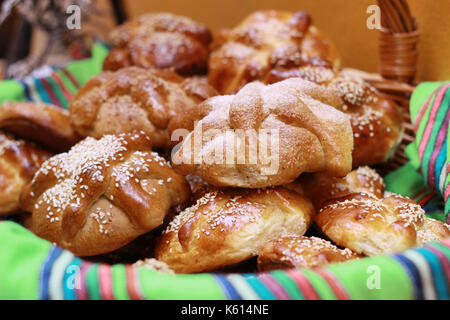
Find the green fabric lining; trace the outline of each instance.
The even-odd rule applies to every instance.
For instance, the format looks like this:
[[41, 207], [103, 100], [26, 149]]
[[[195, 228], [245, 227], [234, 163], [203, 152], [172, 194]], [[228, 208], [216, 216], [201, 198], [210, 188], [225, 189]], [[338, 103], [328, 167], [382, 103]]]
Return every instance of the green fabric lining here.
[[24, 89], [23, 88], [20, 83], [14, 80], [2, 80], [4, 81], [0, 81], [0, 93], [1, 91], [0, 100], [0, 105], [7, 101], [23, 101], [25, 97]]
[[0, 222], [0, 243], [7, 244], [0, 252], [0, 299], [37, 299], [39, 296], [38, 291], [38, 287], [40, 271], [41, 266], [44, 261], [51, 246], [51, 243], [37, 237], [29, 231], [16, 223], [8, 221]]
[[[384, 180], [386, 185], [386, 189], [391, 192], [401, 194], [408, 197], [412, 197], [426, 187], [425, 183], [424, 185], [422, 174], [418, 173], [411, 162], [402, 167], [390, 173], [384, 177]], [[409, 183], [405, 183], [406, 180]]]
[[144, 296], [148, 299], [157, 299], [161, 300], [168, 299], [172, 299], [175, 297], [179, 300], [221, 300], [226, 299], [219, 285], [210, 274], [179, 274], [175, 275], [167, 274], [162, 274], [144, 267], [139, 267], [138, 270], [139, 282], [147, 285], [141, 288]]
[[108, 53], [108, 49], [103, 45], [97, 44], [92, 47], [92, 57], [90, 58], [72, 62], [67, 65], [66, 69], [75, 76], [76, 80], [81, 84], [86, 83], [94, 75], [98, 74], [102, 71], [103, 61], [106, 57]]
[[[365, 258], [346, 263], [329, 265], [329, 269], [341, 282], [352, 299], [388, 300], [405, 299], [412, 299], [413, 295], [413, 289], [408, 276], [401, 265], [388, 256], [375, 256], [377, 257]], [[374, 284], [370, 282], [378, 273], [380, 277], [380, 287], [376, 289], [376, 285], [370, 289], [368, 283]], [[390, 280], [394, 282], [389, 284]], [[367, 285], [362, 285], [363, 282]]]

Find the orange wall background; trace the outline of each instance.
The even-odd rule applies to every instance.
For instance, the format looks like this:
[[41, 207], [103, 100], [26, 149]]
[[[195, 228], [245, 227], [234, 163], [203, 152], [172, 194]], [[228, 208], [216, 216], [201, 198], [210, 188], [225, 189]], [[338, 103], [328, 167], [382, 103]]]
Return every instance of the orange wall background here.
[[[129, 17], [133, 17], [145, 12], [156, 11], [166, 11], [188, 16], [209, 26], [214, 33], [224, 27], [231, 27], [235, 25], [247, 15], [253, 11], [263, 9], [304, 10], [310, 13], [316, 26], [326, 33], [334, 41], [342, 55], [343, 65], [371, 72], [378, 72], [378, 48], [377, 44], [378, 30], [369, 30], [366, 25], [366, 21], [369, 15], [365, 12], [369, 5], [376, 4], [376, 0], [246, 0], [175, 0], [153, 1], [123, 0], [124, 5]], [[450, 0], [408, 0], [412, 13], [418, 18], [421, 35], [417, 78], [422, 81], [427, 80], [450, 80]]]

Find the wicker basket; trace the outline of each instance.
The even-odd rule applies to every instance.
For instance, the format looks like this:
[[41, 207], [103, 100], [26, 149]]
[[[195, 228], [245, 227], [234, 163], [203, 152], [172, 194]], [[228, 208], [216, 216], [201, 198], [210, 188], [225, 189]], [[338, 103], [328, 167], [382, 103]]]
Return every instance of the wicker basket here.
[[407, 163], [408, 159], [405, 154], [405, 149], [408, 144], [414, 141], [415, 137], [415, 133], [411, 121], [409, 109], [409, 100], [416, 84], [415, 77], [418, 53], [417, 48], [420, 34], [417, 21], [412, 15], [406, 0], [377, 0], [381, 11], [381, 17], [382, 27], [379, 34], [379, 74], [371, 74], [359, 72], [360, 76], [369, 82], [387, 97], [394, 100], [402, 107], [404, 118], [403, 124], [405, 131], [402, 141], [393, 158], [381, 169], [384, 173], [398, 168]]

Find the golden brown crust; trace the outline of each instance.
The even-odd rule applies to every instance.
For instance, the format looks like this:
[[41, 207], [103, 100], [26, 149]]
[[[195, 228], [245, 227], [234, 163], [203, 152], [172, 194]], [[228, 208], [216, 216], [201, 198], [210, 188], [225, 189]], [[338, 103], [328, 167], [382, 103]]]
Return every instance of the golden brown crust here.
[[322, 65], [338, 67], [340, 63], [336, 48], [326, 37], [311, 24], [311, 18], [307, 13], [299, 11], [295, 13], [284, 11], [267, 10], [252, 13], [237, 26], [230, 30], [223, 30], [214, 41], [208, 67], [210, 83], [222, 94], [228, 94], [236, 92], [247, 83], [257, 80], [262, 80], [272, 68], [283, 67], [289, 67], [305, 65]]
[[302, 235], [307, 231], [314, 214], [314, 208], [308, 199], [296, 193], [281, 187], [260, 190], [232, 189], [208, 193], [198, 200], [194, 206], [190, 207], [178, 215], [164, 232], [156, 248], [156, 258], [167, 263], [175, 272], [182, 273], [198, 272], [212, 270], [225, 266], [233, 265], [257, 255], [258, 251], [267, 241], [286, 234]]
[[450, 238], [450, 225], [434, 219], [430, 218], [426, 218], [422, 227], [418, 230], [417, 235], [417, 241], [418, 245], [423, 245], [429, 242], [435, 241], [439, 241], [446, 238]]
[[145, 68], [174, 68], [176, 72], [186, 75], [200, 74], [206, 71], [209, 52], [209, 45], [212, 39], [211, 33], [205, 26], [186, 17], [167, 13], [150, 13], [138, 17], [118, 27], [111, 33], [110, 38], [113, 46], [105, 60], [103, 66], [103, 70], [116, 70], [129, 66], [137, 66]]
[[326, 87], [336, 92], [341, 99], [338, 109], [350, 116], [354, 138], [353, 167], [385, 162], [394, 155], [403, 135], [403, 119], [401, 111], [394, 101], [388, 99], [369, 84], [354, 74], [335, 71], [329, 68], [313, 66], [305, 66], [290, 68], [275, 68], [267, 76], [265, 82], [274, 83], [288, 78], [299, 77]]
[[0, 132], [0, 216], [13, 213], [20, 212], [20, 196], [23, 189], [32, 179], [35, 173], [39, 168], [43, 162], [49, 158], [51, 154], [36, 147], [32, 144], [21, 140], [16, 140]]
[[373, 194], [378, 198], [382, 198], [385, 190], [385, 185], [382, 177], [374, 170], [366, 166], [355, 169], [343, 178], [334, 177], [322, 172], [306, 174], [300, 176], [298, 182], [302, 185], [305, 194], [313, 203], [317, 209], [320, 209], [323, 203], [331, 199], [335, 199], [343, 197], [352, 193], [364, 192]]
[[0, 130], [11, 133], [18, 138], [34, 142], [45, 149], [55, 152], [64, 152], [68, 150], [81, 139], [71, 126], [68, 112], [61, 108], [51, 105], [43, 103], [23, 102], [5, 102], [0, 109]]
[[164, 218], [170, 211], [171, 207], [187, 201], [190, 195], [189, 187], [184, 177], [176, 174], [167, 162], [151, 149], [151, 144], [148, 137], [141, 133], [136, 132], [119, 135], [105, 135], [99, 140], [89, 137], [74, 146], [69, 152], [56, 155], [45, 162], [38, 171], [24, 193], [22, 201], [25, 210], [32, 213], [32, 230], [39, 236], [55, 243], [81, 256], [96, 255], [112, 251], [125, 245], [140, 235], [152, 230], [162, 224]]
[[167, 147], [172, 145], [167, 129], [170, 119], [184, 109], [196, 104], [211, 96], [215, 95], [216, 91], [201, 78], [196, 77], [190, 78], [182, 78], [170, 70], [146, 69], [135, 67], [128, 67], [115, 72], [106, 71], [88, 81], [77, 93], [70, 105], [70, 119], [75, 129], [83, 136], [90, 136], [98, 138], [105, 134], [112, 134], [143, 130], [152, 140], [152, 144], [156, 147]]
[[[346, 115], [329, 105], [339, 102], [338, 97], [331, 91], [307, 81], [294, 78], [266, 86], [259, 82], [250, 83], [234, 95], [219, 96], [208, 99], [202, 103], [189, 109], [191, 121], [204, 114], [202, 110], [210, 110], [208, 114], [198, 122], [196, 127], [185, 139], [171, 159], [175, 168], [184, 174], [190, 173], [199, 176], [212, 185], [253, 188], [257, 188], [285, 184], [293, 181], [303, 172], [325, 171], [334, 176], [345, 176], [351, 169], [351, 153], [353, 145], [353, 139], [349, 119]], [[180, 123], [186, 124], [187, 120], [184, 114], [175, 127], [180, 127]], [[173, 118], [174, 123], [179, 118]]]
[[320, 238], [315, 237], [295, 236], [285, 236], [280, 238], [267, 242], [259, 252], [257, 261], [258, 271], [262, 272], [279, 269], [294, 268], [312, 268], [321, 267], [330, 263], [339, 263], [359, 258], [361, 256], [348, 249], [341, 249], [337, 247], [330, 242]]
[[[338, 245], [348, 248], [356, 252], [370, 256], [374, 255], [400, 252], [421, 244], [425, 241], [427, 234], [435, 240], [441, 239], [442, 233], [433, 231], [433, 226], [428, 222], [423, 209], [411, 199], [394, 194], [380, 199], [369, 193], [354, 193], [342, 198], [330, 201], [321, 209], [316, 217], [316, 223], [325, 235]], [[445, 227], [440, 226], [441, 230]]]

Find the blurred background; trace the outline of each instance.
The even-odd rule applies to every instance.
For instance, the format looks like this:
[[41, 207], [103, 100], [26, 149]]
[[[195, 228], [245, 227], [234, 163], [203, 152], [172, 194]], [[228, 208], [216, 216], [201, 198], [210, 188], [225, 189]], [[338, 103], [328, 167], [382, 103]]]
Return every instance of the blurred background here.
[[[314, 24], [331, 38], [337, 46], [342, 56], [343, 66], [355, 68], [370, 72], [378, 72], [378, 30], [368, 28], [366, 22], [369, 16], [366, 9], [371, 5], [376, 4], [376, 0], [231, 0], [224, 1], [210, 0], [175, 0], [153, 1], [123, 0], [93, 0], [67, 1], [61, 0], [64, 5], [77, 2], [84, 6], [82, 14], [82, 27], [80, 32], [65, 32], [62, 41], [45, 55], [46, 63], [60, 64], [70, 59], [87, 55], [93, 38], [107, 40], [107, 35], [115, 25], [146, 12], [157, 11], [166, 11], [190, 17], [209, 26], [214, 33], [225, 27], [233, 27], [252, 11], [264, 9], [275, 9], [295, 11], [300, 10], [307, 11], [313, 18]], [[421, 35], [419, 46], [419, 56], [417, 81], [450, 79], [450, 0], [408, 0], [413, 15], [417, 18]], [[0, 30], [0, 78], [5, 76], [6, 66], [27, 57], [32, 57], [45, 50], [46, 44], [49, 36], [45, 29], [34, 23], [30, 23], [17, 8], [13, 8], [3, 20]], [[23, 1], [0, 0], [3, 16], [8, 8], [8, 2], [18, 3]], [[30, 11], [39, 17], [39, 11], [29, 7]], [[29, 2], [33, 4], [51, 2], [35, 0]]]

